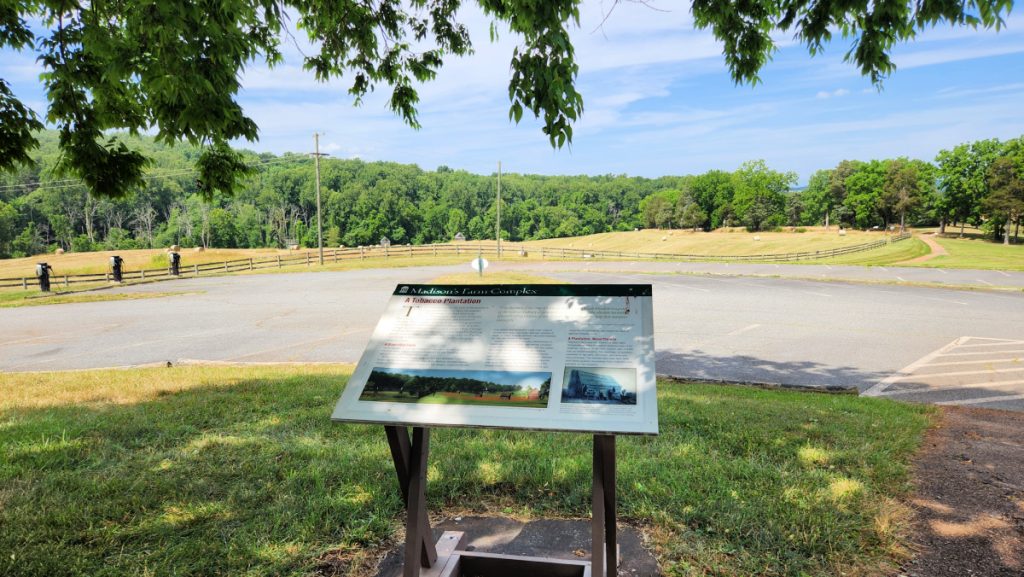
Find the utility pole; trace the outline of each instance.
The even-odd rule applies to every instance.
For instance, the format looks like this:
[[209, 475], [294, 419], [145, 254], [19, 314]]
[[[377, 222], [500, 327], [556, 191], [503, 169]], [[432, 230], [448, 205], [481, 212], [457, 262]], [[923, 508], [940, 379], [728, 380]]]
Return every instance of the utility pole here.
[[498, 161], [497, 184], [497, 193], [496, 216], [496, 237], [497, 247], [496, 245], [497, 258], [501, 259], [501, 236], [500, 238], [501, 226], [501, 161]]
[[319, 153], [319, 133], [314, 133], [314, 140], [315, 150], [312, 155], [315, 160], [315, 173], [316, 171], [315, 182], [317, 219], [318, 239], [319, 263], [322, 267], [324, 263], [322, 226], [321, 203], [320, 182], [320, 157], [329, 155]]

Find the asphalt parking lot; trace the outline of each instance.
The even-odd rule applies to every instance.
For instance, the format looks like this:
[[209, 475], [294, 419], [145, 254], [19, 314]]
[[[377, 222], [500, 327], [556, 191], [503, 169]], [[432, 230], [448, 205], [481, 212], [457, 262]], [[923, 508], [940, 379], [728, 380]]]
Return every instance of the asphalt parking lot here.
[[[575, 283], [653, 283], [658, 373], [686, 378], [817, 386], [845, 386], [892, 398], [1024, 410], [1024, 376], [1019, 358], [1024, 347], [1024, 293], [963, 290], [721, 274], [645, 274], [603, 268], [626, 263], [546, 263], [535, 272]], [[113, 289], [126, 292], [176, 292], [180, 295], [161, 298], [0, 309], [0, 371], [40, 371], [190, 362], [351, 362], [357, 361], [396, 283], [425, 282], [447, 273], [468, 271], [466, 265], [348, 271], [208, 277]], [[489, 271], [523, 267], [496, 262]], [[967, 271], [964, 278], [980, 276], [979, 271]]]

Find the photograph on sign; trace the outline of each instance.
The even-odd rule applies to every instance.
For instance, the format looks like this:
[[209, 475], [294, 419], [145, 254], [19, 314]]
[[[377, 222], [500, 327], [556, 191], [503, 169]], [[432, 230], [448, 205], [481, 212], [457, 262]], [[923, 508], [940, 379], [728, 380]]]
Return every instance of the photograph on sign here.
[[331, 417], [338, 421], [431, 426], [464, 426], [634, 434], [657, 434], [657, 407], [654, 364], [653, 319], [650, 285], [398, 285]]
[[561, 403], [597, 403], [627, 405], [635, 405], [637, 400], [636, 389], [636, 369], [628, 368], [566, 367], [563, 382], [561, 398]]
[[403, 403], [476, 405], [491, 405], [512, 408], [546, 408], [549, 395], [551, 372], [470, 371], [460, 370], [374, 368], [360, 396], [360, 401]]

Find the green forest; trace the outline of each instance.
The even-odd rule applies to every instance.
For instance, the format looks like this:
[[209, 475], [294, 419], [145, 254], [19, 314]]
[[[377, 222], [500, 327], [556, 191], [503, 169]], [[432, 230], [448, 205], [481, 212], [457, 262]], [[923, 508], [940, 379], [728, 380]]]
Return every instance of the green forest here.
[[[941, 151], [932, 162], [911, 159], [847, 160], [811, 176], [806, 187], [795, 191], [797, 175], [772, 169], [763, 161], [749, 161], [733, 171], [711, 170], [703, 174], [645, 178], [620, 175], [582, 176], [501, 175], [501, 225], [503, 239], [517, 241], [656, 227], [704, 230], [741, 225], [752, 231], [825, 224], [864, 228], [910, 225], [969, 225], [985, 227], [996, 241], [1018, 236], [1024, 208], [1024, 141], [1024, 137], [1007, 141], [983, 140]], [[0, 176], [0, 258], [24, 256], [60, 249], [72, 251], [166, 247], [171, 245], [231, 248], [282, 247], [290, 241], [309, 248], [317, 245], [314, 161], [307, 155], [242, 152], [250, 169], [233, 197], [210, 195], [196, 176], [195, 163], [201, 151], [189, 145], [168, 146], [145, 137], [122, 137], [133, 148], [154, 159], [143, 186], [123, 199], [91, 198], [81, 182], [58, 174], [57, 132], [41, 132], [33, 165]], [[469, 240], [495, 237], [497, 174], [479, 175], [442, 166], [433, 171], [399, 163], [325, 159], [321, 161], [321, 194], [325, 245], [375, 245], [385, 236], [395, 244], [448, 242], [460, 231]]]

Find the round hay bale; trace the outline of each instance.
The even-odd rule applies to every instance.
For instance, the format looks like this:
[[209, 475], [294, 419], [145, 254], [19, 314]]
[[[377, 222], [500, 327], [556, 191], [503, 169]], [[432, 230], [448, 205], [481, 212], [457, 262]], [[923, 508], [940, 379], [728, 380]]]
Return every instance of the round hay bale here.
[[62, 248], [58, 248], [55, 250], [55, 254], [58, 255], [63, 255], [65, 252], [66, 251]]
[[170, 252], [179, 252], [180, 250], [180, 246], [176, 244], [175, 244], [170, 247]]
[[204, 252], [205, 248], [201, 246], [198, 246], [193, 249], [193, 251], [198, 253], [200, 252]]

